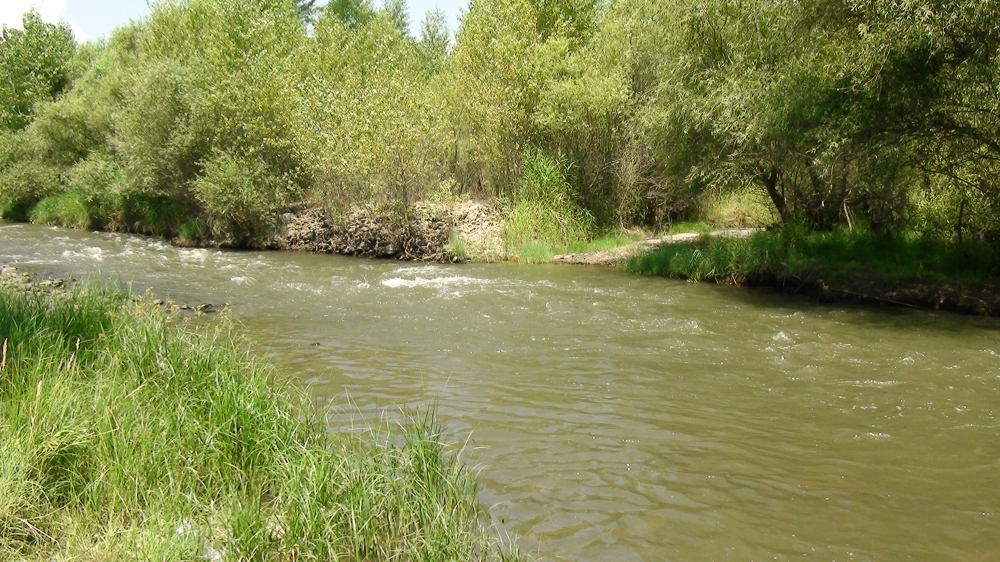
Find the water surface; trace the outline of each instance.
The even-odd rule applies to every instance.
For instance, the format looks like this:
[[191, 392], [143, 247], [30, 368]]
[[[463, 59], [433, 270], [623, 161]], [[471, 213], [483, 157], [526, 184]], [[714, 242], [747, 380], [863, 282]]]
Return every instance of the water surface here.
[[[451, 436], [469, 443], [462, 458], [479, 469], [480, 498], [529, 553], [543, 560], [1000, 560], [1000, 323], [994, 320], [905, 310], [823, 306], [804, 299], [728, 287], [629, 276], [613, 270], [570, 266], [428, 265], [299, 254], [177, 249], [154, 239], [19, 225], [0, 226], [0, 260], [34, 272], [98, 274], [185, 304], [228, 303], [234, 316], [323, 402], [364, 416], [397, 407], [436, 404]], [[332, 423], [348, 423], [348, 413]]]

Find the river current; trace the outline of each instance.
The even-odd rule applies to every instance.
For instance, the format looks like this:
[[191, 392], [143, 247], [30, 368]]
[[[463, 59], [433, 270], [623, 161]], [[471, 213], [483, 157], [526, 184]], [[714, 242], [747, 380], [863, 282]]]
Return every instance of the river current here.
[[529, 555], [541, 560], [631, 561], [636, 560], [1000, 560], [1000, 321], [908, 310], [819, 305], [807, 299], [738, 288], [630, 276], [615, 270], [572, 266], [428, 265], [305, 254], [178, 249], [150, 238], [19, 225], [1, 225], [0, 262], [38, 273], [97, 275], [186, 304], [225, 303], [254, 339], [323, 403], [335, 407], [334, 424], [403, 407], [436, 405], [450, 438], [467, 442], [462, 458], [478, 471], [481, 501]]

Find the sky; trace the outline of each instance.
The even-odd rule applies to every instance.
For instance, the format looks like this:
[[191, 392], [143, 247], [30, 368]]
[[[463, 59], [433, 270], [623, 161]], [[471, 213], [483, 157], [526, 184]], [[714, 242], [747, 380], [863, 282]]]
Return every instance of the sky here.
[[[22, 15], [33, 8], [38, 11], [44, 21], [52, 23], [64, 21], [70, 25], [78, 41], [82, 42], [107, 37], [113, 29], [134, 20], [147, 16], [150, 11], [146, 0], [0, 0], [0, 24], [10, 27], [20, 27]], [[427, 11], [438, 7], [444, 10], [448, 16], [450, 28], [453, 33], [457, 30], [459, 12], [468, 6], [468, 0], [407, 0], [410, 8], [411, 32], [416, 36], [419, 32], [419, 26]], [[381, 0], [373, 0], [374, 5], [381, 5]]]

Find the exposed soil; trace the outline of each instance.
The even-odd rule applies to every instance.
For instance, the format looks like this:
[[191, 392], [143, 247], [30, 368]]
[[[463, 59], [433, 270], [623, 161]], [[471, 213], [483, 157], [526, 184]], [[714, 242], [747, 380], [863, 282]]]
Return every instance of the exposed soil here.
[[394, 217], [360, 208], [339, 219], [335, 219], [320, 209], [306, 209], [299, 213], [286, 215], [285, 229], [267, 246], [276, 249], [332, 253], [362, 257], [383, 258], [417, 261], [453, 262], [465, 260], [464, 252], [458, 252], [449, 245], [453, 232], [462, 235], [463, 240], [477, 240], [488, 236], [495, 228], [495, 215], [488, 206], [473, 201], [452, 205], [420, 203], [408, 210], [405, 217]]

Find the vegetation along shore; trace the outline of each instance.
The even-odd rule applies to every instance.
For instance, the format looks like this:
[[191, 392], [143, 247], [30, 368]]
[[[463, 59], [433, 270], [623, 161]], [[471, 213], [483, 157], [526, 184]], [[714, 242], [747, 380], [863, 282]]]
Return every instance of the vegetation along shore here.
[[0, 444], [0, 558], [7, 560], [99, 559], [160, 560], [512, 560], [518, 557], [490, 537], [475, 499], [475, 481], [443, 439], [433, 412], [418, 412], [404, 419], [385, 419], [367, 431], [331, 432], [323, 412], [316, 409], [301, 390], [254, 353], [223, 317], [191, 324], [152, 301], [62, 281], [34, 279], [6, 266], [0, 275]]
[[[51, 25], [28, 13], [22, 30], [4, 29], [0, 47], [0, 151], [0, 215], [9, 220], [159, 235], [187, 245], [302, 249], [405, 259], [559, 261], [556, 256], [591, 254], [662, 237], [680, 224], [703, 224], [709, 229], [768, 228], [747, 240], [714, 239], [667, 250], [630, 267], [631, 271], [742, 283], [773, 279], [783, 286], [815, 287], [822, 295], [835, 277], [852, 293], [861, 278], [883, 286], [938, 287], [919, 302], [962, 300], [950, 309], [972, 312], [995, 310], [964, 297], [988, 292], [1000, 261], [1000, 30], [1000, 4], [835, 0], [753, 3], [724, 0], [585, 0], [472, 2], [453, 36], [441, 12], [430, 12], [413, 38], [404, 0], [331, 2], [319, 9], [311, 0], [180, 0], [153, 2], [150, 17], [116, 30], [105, 42], [77, 44], [67, 26]], [[877, 298], [907, 302], [896, 289], [884, 289]], [[828, 252], [831, 245], [858, 253], [858, 259]], [[768, 248], [766, 258], [735, 247]], [[727, 266], [707, 259], [728, 252]]]

